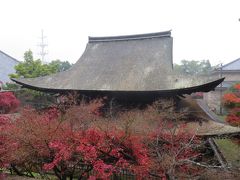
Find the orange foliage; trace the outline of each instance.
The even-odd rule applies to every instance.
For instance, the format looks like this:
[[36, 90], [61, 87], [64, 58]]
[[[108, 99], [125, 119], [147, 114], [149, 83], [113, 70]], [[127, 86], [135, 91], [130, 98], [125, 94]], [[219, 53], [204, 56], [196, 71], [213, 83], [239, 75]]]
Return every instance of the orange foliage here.
[[224, 103], [228, 104], [233, 103], [240, 103], [240, 98], [238, 97], [233, 93], [226, 93], [225, 95], [224, 93], [223, 100], [224, 98]]
[[231, 110], [231, 111], [227, 116], [226, 121], [230, 124], [234, 126], [240, 126], [240, 108], [235, 108]]
[[226, 94], [223, 96], [224, 104], [230, 111], [226, 118], [226, 121], [230, 124], [234, 126], [240, 126], [240, 94], [239, 89], [240, 91], [240, 84], [237, 84], [233, 86], [233, 90], [235, 90], [231, 92]]
[[235, 89], [240, 90], [240, 84], [236, 84], [234, 87]]

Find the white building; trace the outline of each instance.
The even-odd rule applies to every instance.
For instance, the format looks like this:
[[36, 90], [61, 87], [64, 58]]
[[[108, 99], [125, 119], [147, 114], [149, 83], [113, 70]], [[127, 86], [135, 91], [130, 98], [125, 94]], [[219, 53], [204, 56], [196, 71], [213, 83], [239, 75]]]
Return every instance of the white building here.
[[4, 83], [8, 82], [12, 82], [11, 81], [9, 77], [9, 74], [15, 73], [15, 68], [14, 68], [19, 62], [19, 61], [5, 53], [0, 50], [0, 81]]
[[240, 58], [226, 64], [221, 67], [217, 68], [218, 69], [213, 70], [211, 76], [216, 78], [225, 77], [225, 79], [222, 84], [217, 86], [215, 90], [207, 93], [205, 93], [204, 98], [207, 102], [210, 107], [215, 110], [219, 113], [221, 110], [221, 103], [222, 97], [227, 90], [232, 86], [235, 84], [240, 82]]

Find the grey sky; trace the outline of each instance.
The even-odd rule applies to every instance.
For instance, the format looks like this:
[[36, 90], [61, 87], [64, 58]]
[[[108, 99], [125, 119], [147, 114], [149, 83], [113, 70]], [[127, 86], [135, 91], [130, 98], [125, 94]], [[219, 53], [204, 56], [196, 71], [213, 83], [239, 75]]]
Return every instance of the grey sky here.
[[147, 33], [163, 31], [172, 29], [172, 35], [174, 39], [173, 50], [173, 56], [174, 62], [179, 62], [183, 59], [192, 60], [198, 60], [209, 59], [213, 65], [221, 62], [226, 63], [240, 57], [240, 23], [238, 20], [240, 17], [240, 0], [151, 0], [47, 0], [0, 0], [1, 7], [0, 14], [1, 23], [0, 32], [0, 49], [19, 60], [23, 60], [23, 53], [29, 49], [33, 50], [35, 58], [39, 58], [37, 53], [41, 50], [36, 46], [40, 41], [41, 29], [43, 29], [46, 36], [48, 45], [47, 49], [49, 53], [45, 59], [51, 60], [56, 59], [67, 60], [73, 63], [76, 62], [83, 52], [89, 36], [127, 35], [132, 34]]

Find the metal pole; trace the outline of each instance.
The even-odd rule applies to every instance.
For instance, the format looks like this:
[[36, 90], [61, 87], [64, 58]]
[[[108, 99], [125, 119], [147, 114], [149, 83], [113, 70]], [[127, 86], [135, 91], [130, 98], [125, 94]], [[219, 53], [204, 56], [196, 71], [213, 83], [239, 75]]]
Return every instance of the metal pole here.
[[[223, 87], [221, 82], [220, 87], [220, 115], [224, 114], [223, 113], [222, 100], [222, 89]], [[220, 78], [222, 78], [222, 62], [220, 65]]]
[[45, 56], [47, 53], [45, 50], [45, 48], [47, 45], [44, 41], [46, 37], [45, 35], [44, 37], [44, 32], [42, 28], [41, 33], [41, 38], [40, 36], [41, 41], [39, 45], [38, 45], [41, 49], [40, 48], [40, 53], [39, 54], [41, 57], [42, 62], [45, 63]]

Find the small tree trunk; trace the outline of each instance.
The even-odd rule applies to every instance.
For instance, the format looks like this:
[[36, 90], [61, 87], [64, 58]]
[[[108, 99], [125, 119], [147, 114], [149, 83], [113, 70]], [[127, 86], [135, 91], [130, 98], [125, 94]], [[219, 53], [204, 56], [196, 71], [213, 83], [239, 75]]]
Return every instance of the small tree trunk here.
[[68, 175], [64, 174], [63, 173], [62, 178], [61, 180], [67, 180], [67, 176]]
[[23, 176], [23, 174], [17, 169], [15, 165], [11, 164], [11, 167], [14, 172], [19, 176]]

